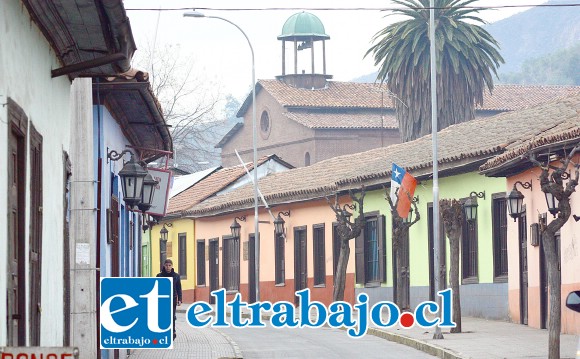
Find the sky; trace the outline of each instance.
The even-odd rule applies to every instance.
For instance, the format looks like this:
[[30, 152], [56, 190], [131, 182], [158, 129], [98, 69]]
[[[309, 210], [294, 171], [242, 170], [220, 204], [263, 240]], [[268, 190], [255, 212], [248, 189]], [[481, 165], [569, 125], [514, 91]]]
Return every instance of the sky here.
[[[392, 16], [385, 17], [389, 12], [375, 10], [382, 8], [399, 6], [387, 0], [295, 0], [289, 1], [253, 0], [123, 0], [128, 14], [137, 48], [133, 61], [146, 61], [143, 49], [147, 47], [162, 49], [170, 44], [181, 61], [191, 64], [192, 73], [210, 91], [219, 91], [223, 94], [231, 94], [242, 102], [252, 87], [252, 58], [249, 45], [241, 31], [228, 22], [219, 19], [182, 17], [187, 8], [194, 8], [206, 15], [222, 17], [238, 25], [248, 37], [254, 52], [255, 79], [272, 79], [282, 74], [282, 42], [277, 39], [286, 20], [292, 15], [303, 10], [314, 14], [321, 20], [330, 39], [326, 41], [326, 73], [333, 76], [335, 81], [349, 81], [377, 70], [371, 55], [363, 57], [372, 44], [372, 39], [375, 34], [390, 23], [402, 19]], [[479, 16], [488, 22], [494, 22], [530, 8], [524, 7], [481, 11]], [[299, 55], [299, 73], [302, 69], [310, 73], [310, 51], [301, 51]], [[286, 73], [293, 73], [293, 45], [286, 43]], [[538, 5], [547, 0], [510, 0], [508, 5]], [[505, 0], [481, 0], [472, 5], [490, 6], [505, 5]], [[315, 47], [316, 73], [321, 73], [321, 47]], [[246, 9], [274, 8], [285, 10], [239, 10]], [[350, 10], [322, 10], [321, 8], [344, 9]], [[179, 8], [183, 10], [166, 10]]]

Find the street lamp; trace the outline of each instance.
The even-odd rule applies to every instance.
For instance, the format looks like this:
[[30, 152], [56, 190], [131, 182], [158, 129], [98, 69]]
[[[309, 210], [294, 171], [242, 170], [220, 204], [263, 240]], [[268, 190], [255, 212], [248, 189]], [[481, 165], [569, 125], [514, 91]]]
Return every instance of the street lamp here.
[[481, 198], [485, 199], [485, 191], [481, 192], [472, 191], [469, 196], [469, 198], [465, 201], [464, 206], [465, 215], [468, 222], [472, 222], [476, 220], [477, 216], [477, 206], [478, 208], [477, 198]]
[[227, 19], [216, 16], [209, 16], [197, 11], [190, 11], [183, 14], [184, 17], [205, 18], [212, 18], [222, 20], [229, 23], [237, 28], [243, 35], [246, 39], [250, 49], [252, 66], [252, 121], [253, 143], [253, 171], [254, 193], [254, 215], [255, 237], [255, 283], [256, 301], [260, 301], [259, 285], [260, 281], [259, 276], [259, 264], [260, 242], [258, 210], [258, 189], [257, 164], [258, 160], [257, 151], [257, 134], [256, 111], [256, 99], [255, 76], [255, 68], [254, 51], [251, 42], [246, 34], [238, 25]]
[[242, 217], [235, 217], [233, 222], [231, 226], [230, 225], [231, 233], [232, 237], [237, 238], [241, 237], [240, 236], [241, 225], [237, 222], [237, 219], [244, 222], [246, 221], [246, 217], [244, 216], [240, 216]]
[[279, 212], [277, 217], [274, 221], [275, 233], [276, 235], [280, 235], [284, 234], [284, 226], [285, 222], [281, 216], [285, 216], [289, 217], [290, 215], [290, 210], [286, 212], [280, 211], [282, 212]]
[[553, 215], [554, 219], [559, 211], [559, 202], [557, 198], [550, 192], [545, 192], [545, 196], [548, 208], [548, 211]]
[[525, 189], [532, 189], [532, 181], [526, 182], [517, 181], [514, 184], [512, 191], [506, 196], [507, 202], [507, 208], [509, 215], [513, 218], [515, 223], [517, 218], [519, 218], [524, 212], [523, 202], [524, 196], [521, 192], [516, 189], [517, 185], [519, 184]]
[[[136, 208], [142, 201], [142, 194], [145, 177], [148, 175], [148, 171], [141, 166], [135, 159], [135, 155], [130, 150], [126, 149], [120, 153], [114, 150], [108, 151], [107, 158], [113, 161], [117, 161], [123, 157], [126, 153], [130, 153], [131, 157], [129, 161], [125, 163], [119, 174], [121, 180], [123, 195], [123, 200], [130, 209]], [[151, 196], [150, 200], [152, 200], [152, 192]]]
[[139, 210], [143, 212], [143, 215], [145, 215], [145, 212], [151, 208], [154, 195], [156, 187], [159, 182], [153, 178], [151, 174], [148, 172], [144, 179], [142, 193], [140, 201], [138, 205]]

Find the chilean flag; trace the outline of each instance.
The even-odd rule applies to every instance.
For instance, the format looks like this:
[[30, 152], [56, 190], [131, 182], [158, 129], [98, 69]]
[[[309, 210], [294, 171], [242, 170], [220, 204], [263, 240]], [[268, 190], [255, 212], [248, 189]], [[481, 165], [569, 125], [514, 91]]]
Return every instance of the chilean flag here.
[[397, 188], [399, 200], [396, 208], [398, 213], [401, 218], [407, 218], [411, 207], [409, 196], [413, 198], [415, 189], [417, 184], [417, 180], [401, 167], [400, 167], [393, 163], [392, 166], [392, 174], [390, 196], [393, 203], [397, 203]]

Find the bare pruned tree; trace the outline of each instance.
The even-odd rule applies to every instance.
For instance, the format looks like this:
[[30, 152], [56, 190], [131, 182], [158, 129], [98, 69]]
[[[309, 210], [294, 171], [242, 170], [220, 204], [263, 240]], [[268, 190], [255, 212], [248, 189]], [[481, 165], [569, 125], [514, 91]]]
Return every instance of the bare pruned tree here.
[[[541, 237], [547, 265], [549, 293], [549, 355], [550, 359], [560, 358], [561, 307], [561, 275], [558, 265], [559, 261], [556, 249], [556, 233], [568, 220], [571, 214], [570, 197], [578, 184], [580, 164], [572, 162], [572, 158], [580, 149], [580, 145], [576, 145], [570, 152], [558, 161], [558, 165], [551, 164], [549, 156], [545, 162], [540, 162], [534, 153], [529, 153], [526, 157], [534, 164], [541, 168], [540, 180], [541, 190], [554, 196], [558, 201], [558, 216], [547, 225], [541, 227]], [[570, 176], [567, 172], [571, 163], [575, 169], [574, 176]], [[568, 179], [567, 184], [563, 182]]]
[[214, 147], [224, 134], [225, 121], [224, 116], [220, 115], [217, 107], [223, 102], [220, 87], [204, 78], [200, 69], [196, 69], [194, 61], [183, 60], [180, 56], [180, 47], [176, 45], [167, 45], [157, 48], [148, 45], [139, 57], [138, 66], [149, 72], [152, 91], [160, 102], [166, 121], [171, 127], [171, 133], [175, 150], [174, 159], [174, 165], [179, 165], [190, 171], [196, 171], [207, 167], [208, 163], [219, 162], [219, 152]]
[[462, 203], [458, 200], [454, 199], [442, 199], [440, 202], [440, 209], [446, 235], [449, 241], [450, 255], [450, 270], [449, 274], [450, 285], [453, 292], [452, 308], [453, 312], [453, 320], [457, 326], [451, 329], [451, 333], [461, 333], [461, 316], [460, 293], [459, 270], [459, 249], [462, 232], [462, 227], [464, 212]]
[[356, 205], [352, 205], [346, 204], [342, 206], [339, 201], [339, 195], [335, 194], [334, 204], [332, 203], [327, 196], [325, 197], [328, 204], [335, 213], [338, 224], [337, 230], [340, 240], [340, 252], [337, 267], [333, 295], [333, 301], [343, 301], [346, 279], [346, 274], [350, 253], [350, 240], [359, 236], [364, 228], [365, 222], [363, 203], [365, 195], [365, 187], [361, 186], [360, 194], [357, 197], [353, 192], [349, 190], [349, 194], [351, 198], [358, 206], [358, 217], [351, 223], [352, 212], [347, 211], [347, 208], [354, 209]]
[[397, 189], [395, 203], [393, 203], [387, 188], [383, 186], [385, 193], [385, 198], [388, 202], [391, 210], [392, 222], [392, 235], [394, 254], [396, 266], [396, 275], [398, 279], [396, 285], [396, 298], [394, 298], [396, 304], [402, 309], [410, 309], [408, 304], [410, 304], [403, 300], [404, 286], [404, 281], [401, 279], [409, 273], [404, 273], [402, 257], [403, 242], [408, 236], [409, 228], [420, 220], [420, 214], [416, 203], [408, 192], [405, 193], [412, 205], [414, 210], [414, 219], [409, 222], [404, 218], [400, 217], [397, 208], [400, 199], [398, 190]]

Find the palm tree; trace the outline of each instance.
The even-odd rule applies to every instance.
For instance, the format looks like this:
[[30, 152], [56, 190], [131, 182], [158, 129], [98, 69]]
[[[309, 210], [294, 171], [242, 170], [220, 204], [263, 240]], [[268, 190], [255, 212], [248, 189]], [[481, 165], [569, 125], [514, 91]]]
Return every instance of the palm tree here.
[[[466, 7], [477, 0], [435, 0], [435, 27], [437, 58], [437, 85], [438, 131], [455, 123], [472, 120], [475, 115], [475, 106], [483, 104], [483, 92], [487, 86], [491, 94], [493, 88], [492, 72], [497, 77], [496, 68], [504, 61], [498, 50], [499, 46], [495, 39], [477, 23], [485, 24], [485, 21], [474, 15], [482, 9]], [[375, 65], [380, 65], [377, 80], [386, 83], [389, 89], [399, 99], [395, 103], [402, 141], [409, 141], [431, 133], [429, 26], [429, 0], [392, 0], [403, 7], [393, 11], [392, 15], [404, 15], [410, 18], [387, 26], [373, 37], [373, 45], [365, 55], [373, 54]]]

